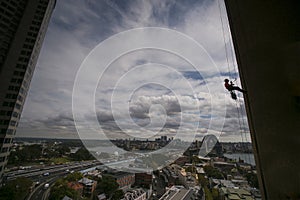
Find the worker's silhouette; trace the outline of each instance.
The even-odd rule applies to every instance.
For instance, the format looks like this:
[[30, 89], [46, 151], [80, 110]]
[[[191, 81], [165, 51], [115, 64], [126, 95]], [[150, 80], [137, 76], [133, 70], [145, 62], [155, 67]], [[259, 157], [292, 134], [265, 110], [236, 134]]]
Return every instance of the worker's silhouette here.
[[246, 93], [246, 90], [244, 90], [237, 86], [234, 86], [234, 85], [231, 80], [229, 84], [229, 80], [227, 79], [224, 80], [225, 84], [224, 85], [227, 90], [231, 92], [234, 90], [236, 90], [243, 93]]

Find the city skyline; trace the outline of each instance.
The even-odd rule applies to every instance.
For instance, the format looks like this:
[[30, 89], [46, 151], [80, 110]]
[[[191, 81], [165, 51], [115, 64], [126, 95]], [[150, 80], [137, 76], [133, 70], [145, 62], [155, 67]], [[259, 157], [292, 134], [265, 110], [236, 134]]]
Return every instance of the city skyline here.
[[[104, 1], [100, 2], [90, 1], [85, 2], [79, 1], [58, 1], [54, 11], [38, 62], [17, 134], [18, 137], [31, 137], [69, 138], [78, 137], [73, 121], [72, 110], [72, 90], [77, 71], [85, 58], [94, 47], [113, 35], [133, 28], [150, 27], [160, 27], [178, 31], [192, 38], [200, 44], [211, 58], [213, 62], [202, 64], [201, 69], [210, 73], [209, 77], [203, 78], [202, 74], [181, 59], [167, 52], [159, 52], [152, 50], [144, 50], [125, 55], [113, 63], [103, 79], [104, 84], [97, 87], [96, 103], [98, 118], [103, 129], [109, 138], [127, 137], [122, 132], [140, 132], [127, 123], [126, 130], [121, 130], [116, 124], [109, 107], [111, 90], [119, 79], [134, 66], [151, 64], [150, 68], [141, 68], [137, 73], [141, 75], [140, 80], [150, 75], [154, 77], [160, 76], [163, 81], [173, 83], [173, 87], [180, 93], [176, 97], [171, 91], [158, 85], [144, 85], [138, 88], [130, 100], [130, 114], [136, 124], [143, 127], [148, 125], [152, 115], [158, 116], [162, 111], [158, 108], [150, 109], [152, 104], [161, 104], [167, 113], [166, 123], [162, 128], [153, 124], [152, 128], [161, 135], [173, 136], [180, 121], [181, 107], [191, 112], [187, 124], [201, 123], [195, 137], [203, 137], [210, 130], [220, 136], [220, 141], [250, 141], [242, 96], [237, 106], [242, 110], [245, 123], [243, 128], [248, 136], [241, 136], [236, 105], [224, 89], [222, 80], [231, 74], [233, 78], [238, 78], [237, 72], [232, 70], [235, 60], [231, 58], [227, 64], [226, 53], [234, 57], [229, 40], [230, 36], [227, 19], [223, 2], [219, 5], [217, 1], [200, 1], [178, 2], [170, 1], [162, 2], [132, 1], [122, 2]], [[120, 88], [117, 99], [128, 98], [129, 89], [136, 85], [138, 80], [127, 75], [131, 78]], [[209, 126], [210, 119], [217, 121], [221, 126], [224, 116], [226, 116], [223, 133]], [[196, 95], [186, 92], [182, 84], [186, 79], [195, 91]], [[170, 74], [169, 71], [153, 65], [154, 62], [172, 67], [176, 72]], [[210, 114], [211, 103], [218, 106], [216, 112], [220, 112], [220, 116]], [[117, 104], [118, 119], [124, 117], [123, 107]], [[225, 39], [223, 36], [221, 20], [225, 28]], [[200, 53], [195, 52], [192, 56], [197, 57]], [[224, 38], [226, 42], [227, 52], [225, 52]], [[196, 107], [200, 107], [199, 111], [195, 113]], [[228, 71], [228, 65], [231, 65], [231, 71]], [[214, 68], [213, 64], [217, 66], [218, 71]], [[183, 105], [178, 104], [178, 98]], [[150, 137], [147, 133], [144, 137]]]

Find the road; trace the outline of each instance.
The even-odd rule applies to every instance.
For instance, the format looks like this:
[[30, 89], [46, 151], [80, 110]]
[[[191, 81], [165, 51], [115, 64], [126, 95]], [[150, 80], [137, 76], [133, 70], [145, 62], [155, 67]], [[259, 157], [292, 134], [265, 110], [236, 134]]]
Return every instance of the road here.
[[15, 171], [9, 172], [4, 175], [6, 180], [11, 181], [9, 180], [13, 180], [19, 177], [27, 177], [36, 180], [38, 180], [41, 176], [55, 172], [70, 170], [73, 170], [79, 167], [88, 167], [94, 165], [98, 165], [101, 163], [97, 161], [85, 161], [83, 162], [74, 162], [67, 164], [60, 165], [46, 166], [36, 166], [34, 169], [22, 170]]
[[[55, 183], [56, 180], [62, 177], [63, 177], [72, 171], [80, 171], [82, 172], [102, 166], [101, 162], [95, 161], [88, 161], [90, 162], [85, 162], [77, 163], [79, 162], [68, 164], [70, 165], [62, 165], [49, 167], [49, 166], [42, 169], [36, 169], [19, 172], [11, 172], [8, 174], [6, 174], [7, 178], [10, 179], [22, 176], [28, 177], [29, 178], [35, 182], [39, 181], [39, 184], [31, 193], [27, 199], [28, 200], [47, 200], [49, 195], [51, 186]], [[119, 165], [123, 163], [132, 162], [132, 158], [127, 160], [118, 161], [114, 162], [110, 162], [107, 166], [114, 165]], [[46, 183], [49, 184], [49, 188], [44, 187]], [[45, 176], [46, 173], [49, 173], [49, 175]]]
[[[27, 199], [28, 200], [44, 200], [48, 199], [49, 194], [51, 186], [55, 183], [56, 180], [65, 176], [71, 172], [69, 171], [80, 171], [93, 166], [97, 166], [100, 164], [97, 162], [91, 162], [89, 163], [72, 165], [69, 167], [55, 168], [55, 170], [50, 170], [49, 175], [50, 176], [40, 176], [37, 178], [36, 176], [32, 176], [32, 180], [35, 180], [40, 182], [38, 186], [33, 190]], [[44, 188], [46, 183], [50, 185], [49, 186], [48, 188]]]
[[98, 161], [84, 161], [80, 162], [72, 162], [67, 164], [57, 165], [43, 166], [45, 165], [38, 166], [34, 166], [30, 168], [23, 170], [12, 171], [5, 174], [4, 176], [7, 181], [13, 180], [19, 177], [26, 177], [30, 179], [35, 183], [38, 183], [28, 197], [27, 200], [36, 200], [47, 199], [50, 190], [50, 186], [47, 191], [44, 187], [47, 182], [51, 186], [57, 179], [62, 177], [73, 171], [80, 171], [95, 166], [99, 166], [101, 163]]
[[[25, 177], [29, 178], [34, 182], [40, 182], [31, 193], [27, 199], [28, 200], [46, 200], [49, 194], [51, 186], [55, 183], [56, 180], [66, 175], [72, 171], [82, 171], [80, 172], [88, 171], [97, 167], [109, 166], [117, 169], [121, 169], [125, 167], [128, 167], [130, 163], [134, 163], [135, 157], [130, 159], [118, 160], [113, 159], [109, 159], [103, 164], [98, 161], [93, 160], [95, 161], [74, 162], [68, 164], [48, 166], [36, 166], [25, 170], [21, 170], [9, 172], [4, 175], [6, 180], [10, 181], [15, 179], [18, 177]], [[163, 189], [164, 187], [161, 181], [161, 177], [157, 177], [157, 182], [156, 191], [158, 197], [165, 191]], [[44, 187], [47, 182], [50, 188], [46, 189]]]
[[[52, 185], [59, 177], [60, 176], [56, 176], [46, 181], [41, 184], [38, 185], [31, 193], [27, 199], [28, 200], [39, 200], [46, 199], [48, 193], [46, 193], [46, 189], [45, 190], [44, 186], [47, 182], [50, 185]], [[50, 187], [47, 190], [51, 191], [50, 190]]]

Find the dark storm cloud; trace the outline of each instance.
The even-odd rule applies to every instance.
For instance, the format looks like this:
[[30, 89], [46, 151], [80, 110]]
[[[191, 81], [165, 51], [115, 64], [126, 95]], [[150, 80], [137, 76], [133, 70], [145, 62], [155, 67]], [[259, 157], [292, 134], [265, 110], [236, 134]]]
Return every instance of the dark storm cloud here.
[[39, 120], [37, 121], [43, 124], [48, 127], [54, 127], [69, 128], [75, 128], [74, 123], [73, 117], [72, 114], [62, 113], [59, 114], [59, 115], [51, 117], [46, 118], [48, 119]]
[[182, 72], [184, 76], [185, 77], [189, 79], [198, 80], [203, 80], [203, 78], [199, 72], [197, 71], [186, 71]]
[[[114, 121], [114, 119], [113, 114], [109, 111], [98, 111], [97, 114], [98, 121], [101, 123], [106, 122], [110, 122]], [[87, 120], [89, 119], [88, 117]]]

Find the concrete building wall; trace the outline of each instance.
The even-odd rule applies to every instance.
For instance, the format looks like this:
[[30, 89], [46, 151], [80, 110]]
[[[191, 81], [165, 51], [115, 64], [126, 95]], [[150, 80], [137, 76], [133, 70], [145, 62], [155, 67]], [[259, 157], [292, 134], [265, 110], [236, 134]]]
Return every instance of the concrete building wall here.
[[296, 0], [268, 0], [264, 1], [258, 0], [225, 0], [229, 20], [240, 74], [243, 86], [248, 92], [245, 98], [247, 113], [259, 176], [261, 191], [265, 199], [286, 199], [291, 198], [296, 199], [300, 198], [300, 83], [300, 2]]

